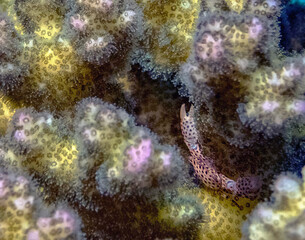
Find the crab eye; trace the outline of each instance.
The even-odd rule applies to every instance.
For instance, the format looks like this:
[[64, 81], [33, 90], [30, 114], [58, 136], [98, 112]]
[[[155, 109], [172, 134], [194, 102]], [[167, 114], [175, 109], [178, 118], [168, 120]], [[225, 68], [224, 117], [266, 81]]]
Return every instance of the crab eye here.
[[236, 185], [236, 182], [232, 180], [231, 180], [227, 182], [227, 188], [231, 190], [233, 190]]

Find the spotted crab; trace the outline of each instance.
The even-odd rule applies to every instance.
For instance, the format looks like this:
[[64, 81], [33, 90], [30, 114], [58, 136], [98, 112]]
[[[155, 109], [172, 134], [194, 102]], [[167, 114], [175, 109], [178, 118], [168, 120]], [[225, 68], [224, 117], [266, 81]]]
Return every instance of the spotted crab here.
[[254, 199], [258, 196], [261, 187], [261, 183], [259, 177], [254, 176], [244, 177], [239, 177], [236, 181], [229, 178], [217, 170], [212, 159], [204, 155], [201, 150], [198, 140], [198, 132], [196, 128], [194, 117], [194, 106], [192, 105], [188, 114], [185, 109], [185, 105], [183, 104], [180, 109], [181, 127], [182, 133], [184, 137], [184, 141], [188, 148], [190, 152], [189, 160], [193, 166], [195, 171], [196, 176], [203, 182], [203, 184], [212, 189], [216, 190], [220, 192], [222, 196], [226, 197], [231, 196], [245, 197], [250, 199]]

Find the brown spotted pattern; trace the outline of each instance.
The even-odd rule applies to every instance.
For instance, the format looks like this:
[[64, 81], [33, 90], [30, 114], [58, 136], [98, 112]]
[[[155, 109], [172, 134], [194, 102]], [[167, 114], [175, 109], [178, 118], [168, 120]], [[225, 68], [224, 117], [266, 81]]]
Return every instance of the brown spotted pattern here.
[[208, 187], [216, 190], [222, 193], [222, 195], [235, 195], [243, 197], [247, 197], [251, 199], [255, 198], [259, 192], [260, 187], [260, 183], [256, 177], [249, 177], [239, 178], [235, 181], [227, 177], [218, 171], [213, 164], [213, 160], [209, 158], [204, 156], [201, 151], [200, 147], [198, 143], [198, 134], [195, 126], [194, 115], [194, 107], [192, 106], [188, 114], [185, 110], [185, 105], [183, 104], [180, 111], [181, 125], [182, 133], [184, 137], [184, 140], [189, 150], [191, 155], [189, 159], [194, 168], [196, 174], [203, 183]]

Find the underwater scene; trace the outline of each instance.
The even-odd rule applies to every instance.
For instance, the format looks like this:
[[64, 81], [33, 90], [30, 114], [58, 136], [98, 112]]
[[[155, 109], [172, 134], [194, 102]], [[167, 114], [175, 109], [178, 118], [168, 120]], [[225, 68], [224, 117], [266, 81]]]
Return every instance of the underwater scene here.
[[300, 0], [0, 0], [0, 240], [305, 240], [305, 1]]

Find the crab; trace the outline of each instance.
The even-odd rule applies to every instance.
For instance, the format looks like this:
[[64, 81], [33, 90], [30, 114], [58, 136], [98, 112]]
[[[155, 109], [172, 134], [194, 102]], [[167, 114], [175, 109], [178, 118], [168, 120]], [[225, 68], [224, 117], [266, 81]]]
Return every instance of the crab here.
[[239, 177], [236, 181], [227, 177], [223, 174], [219, 172], [214, 164], [214, 160], [208, 157], [203, 154], [198, 140], [198, 132], [196, 128], [194, 117], [194, 106], [192, 105], [188, 113], [186, 112], [185, 108], [185, 104], [183, 104], [180, 109], [181, 127], [182, 133], [184, 137], [184, 141], [188, 148], [190, 152], [189, 161], [193, 166], [195, 171], [195, 175], [201, 180], [204, 185], [221, 193], [222, 196], [227, 197], [232, 196], [243, 197], [251, 199], [255, 199], [258, 195], [260, 191], [261, 186], [261, 182], [259, 177], [255, 176], [243, 177]]

